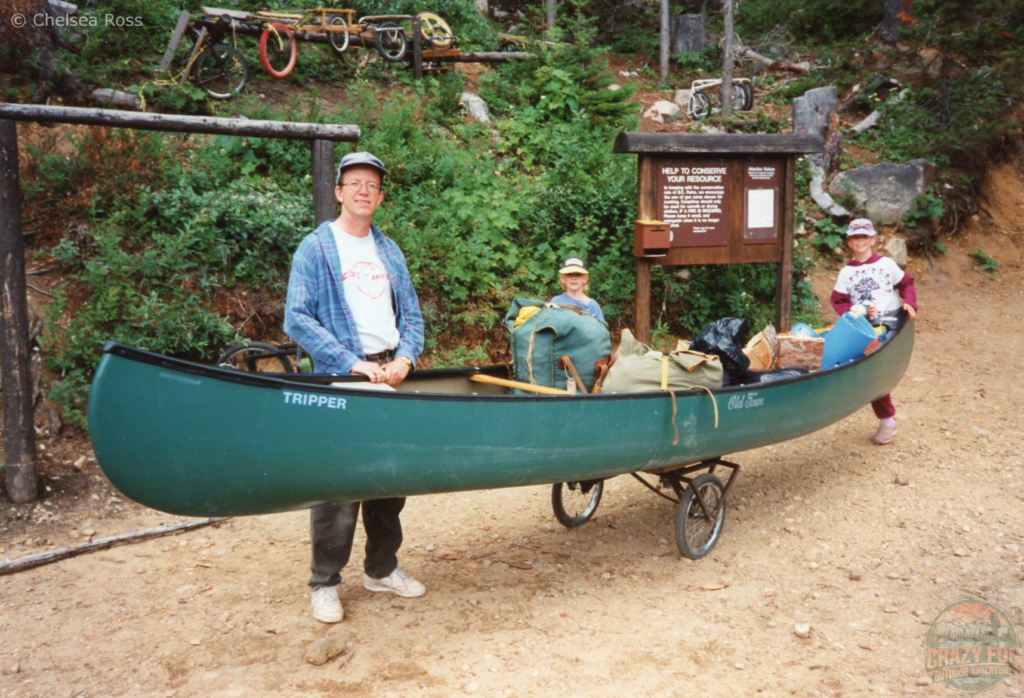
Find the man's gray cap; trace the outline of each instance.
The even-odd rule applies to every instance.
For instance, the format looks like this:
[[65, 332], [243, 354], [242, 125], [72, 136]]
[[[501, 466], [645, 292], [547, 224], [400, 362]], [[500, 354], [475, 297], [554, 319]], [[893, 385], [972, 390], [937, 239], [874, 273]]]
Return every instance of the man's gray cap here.
[[340, 161], [337, 169], [336, 184], [340, 183], [342, 172], [346, 169], [350, 167], [359, 165], [372, 167], [380, 173], [382, 181], [387, 176], [388, 172], [380, 159], [368, 152], [363, 151], [346, 154]]

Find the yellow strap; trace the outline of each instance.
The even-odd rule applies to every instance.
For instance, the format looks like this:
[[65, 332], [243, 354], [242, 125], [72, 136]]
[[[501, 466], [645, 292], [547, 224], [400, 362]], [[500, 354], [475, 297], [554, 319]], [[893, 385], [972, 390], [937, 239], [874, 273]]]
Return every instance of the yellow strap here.
[[662, 360], [661, 390], [664, 391], [668, 389], [668, 365], [669, 359], [668, 355], [664, 354], [661, 356]]

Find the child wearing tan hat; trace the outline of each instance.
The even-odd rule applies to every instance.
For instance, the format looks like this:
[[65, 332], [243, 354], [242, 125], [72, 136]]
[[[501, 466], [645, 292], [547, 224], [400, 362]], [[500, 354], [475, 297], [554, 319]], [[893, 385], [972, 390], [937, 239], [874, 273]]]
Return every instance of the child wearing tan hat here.
[[559, 282], [565, 292], [552, 298], [551, 303], [574, 306], [579, 308], [588, 314], [603, 322], [604, 318], [603, 313], [598, 303], [586, 295], [589, 277], [589, 273], [583, 260], [577, 257], [570, 257], [564, 261], [559, 272]]

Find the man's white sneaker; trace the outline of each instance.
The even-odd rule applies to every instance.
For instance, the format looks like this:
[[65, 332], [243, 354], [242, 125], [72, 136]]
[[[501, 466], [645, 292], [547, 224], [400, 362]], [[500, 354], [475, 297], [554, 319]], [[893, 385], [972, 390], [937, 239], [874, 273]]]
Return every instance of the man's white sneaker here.
[[426, 590], [422, 583], [396, 568], [389, 576], [382, 579], [376, 579], [364, 574], [364, 588], [370, 591], [381, 592], [390, 592], [402, 597], [410, 598], [422, 596]]
[[325, 623], [336, 623], [341, 621], [344, 616], [343, 608], [337, 594], [337, 586], [330, 586], [317, 588], [312, 591], [311, 601], [313, 616], [315, 619]]

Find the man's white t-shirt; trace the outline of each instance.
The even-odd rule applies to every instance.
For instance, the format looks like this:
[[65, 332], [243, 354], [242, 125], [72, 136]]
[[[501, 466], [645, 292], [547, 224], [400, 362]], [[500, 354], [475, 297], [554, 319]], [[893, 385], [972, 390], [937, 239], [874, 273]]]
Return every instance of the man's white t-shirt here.
[[835, 286], [835, 290], [849, 295], [853, 304], [874, 305], [880, 314], [887, 314], [897, 310], [901, 307], [899, 294], [895, 286], [903, 279], [904, 273], [892, 258], [881, 256], [873, 262], [857, 265], [847, 265], [840, 271]]
[[374, 354], [398, 347], [399, 336], [393, 304], [390, 279], [381, 259], [372, 233], [361, 238], [346, 233], [336, 222], [330, 223], [339, 254], [345, 298], [353, 315], [365, 354]]

